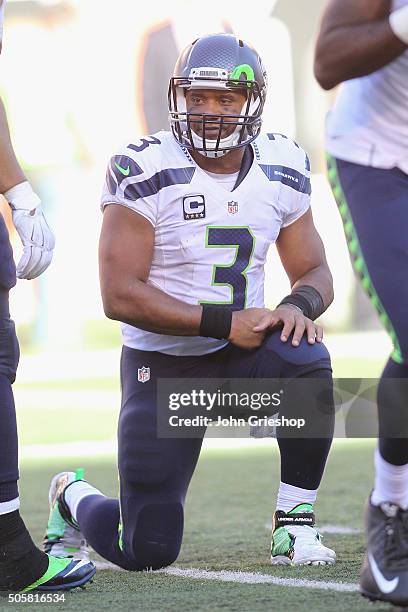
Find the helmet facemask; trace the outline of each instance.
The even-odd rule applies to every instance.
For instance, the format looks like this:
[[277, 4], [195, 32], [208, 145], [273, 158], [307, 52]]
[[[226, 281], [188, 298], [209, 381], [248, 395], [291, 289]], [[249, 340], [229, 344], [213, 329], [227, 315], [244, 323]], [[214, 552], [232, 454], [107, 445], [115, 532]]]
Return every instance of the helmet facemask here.
[[[204, 67], [192, 69], [188, 78], [184, 77], [171, 77], [168, 95], [170, 122], [171, 128], [174, 136], [181, 145], [198, 152], [203, 156], [215, 158], [223, 156], [231, 150], [246, 146], [258, 136], [261, 126], [261, 117], [263, 109], [264, 101], [260, 87], [256, 80], [242, 77], [250, 67], [240, 66], [241, 71], [240, 78], [232, 78], [224, 69]], [[241, 92], [245, 94], [246, 99], [241, 110], [240, 114], [225, 114], [217, 115], [205, 113], [195, 113], [187, 111], [185, 94], [188, 89], [212, 89]], [[218, 126], [218, 133], [216, 137], [212, 134], [206, 137], [206, 133], [210, 129]], [[223, 129], [233, 127], [232, 132], [222, 138]]]

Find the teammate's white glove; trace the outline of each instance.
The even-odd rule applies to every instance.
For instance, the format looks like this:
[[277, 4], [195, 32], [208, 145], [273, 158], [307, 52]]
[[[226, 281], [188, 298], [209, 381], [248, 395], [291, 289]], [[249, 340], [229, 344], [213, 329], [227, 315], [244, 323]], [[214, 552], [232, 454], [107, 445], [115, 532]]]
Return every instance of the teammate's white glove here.
[[400, 8], [390, 13], [389, 18], [389, 22], [390, 26], [394, 33], [404, 44], [408, 46], [408, 6], [405, 5]]
[[23, 246], [23, 253], [17, 266], [17, 277], [21, 279], [33, 279], [40, 275], [51, 263], [55, 241], [54, 235], [48, 225], [41, 208], [41, 201], [32, 189], [28, 182], [24, 182], [7, 191], [4, 195], [12, 210], [13, 224], [21, 239]]

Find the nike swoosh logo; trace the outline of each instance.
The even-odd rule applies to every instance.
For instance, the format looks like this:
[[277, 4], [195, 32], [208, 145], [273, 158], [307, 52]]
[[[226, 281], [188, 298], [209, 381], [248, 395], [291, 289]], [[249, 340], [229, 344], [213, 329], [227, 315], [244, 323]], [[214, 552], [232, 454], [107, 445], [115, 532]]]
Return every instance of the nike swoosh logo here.
[[396, 577], [391, 580], [387, 580], [383, 575], [380, 570], [373, 556], [368, 552], [368, 558], [371, 570], [377, 584], [382, 593], [387, 594], [391, 593], [397, 588], [399, 581], [399, 577]]
[[115, 161], [115, 165], [118, 170], [125, 176], [129, 176], [130, 172], [130, 167], [128, 164], [128, 167], [126, 169], [121, 166], [117, 163]]

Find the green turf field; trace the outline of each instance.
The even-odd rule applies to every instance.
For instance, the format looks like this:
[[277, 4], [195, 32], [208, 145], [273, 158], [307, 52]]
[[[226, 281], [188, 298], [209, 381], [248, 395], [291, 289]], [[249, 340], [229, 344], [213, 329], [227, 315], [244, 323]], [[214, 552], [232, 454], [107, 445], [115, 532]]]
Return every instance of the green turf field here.
[[[249, 572], [278, 577], [351, 583], [357, 582], [364, 547], [362, 535], [325, 535], [325, 542], [336, 550], [339, 562], [331, 568], [272, 568], [268, 561], [270, 535], [264, 525], [270, 522], [278, 480], [278, 456], [272, 440], [271, 447], [204, 450], [193, 479], [186, 505], [186, 524], [183, 546], [176, 567], [197, 568], [217, 571], [228, 570]], [[85, 590], [68, 593], [65, 603], [51, 605], [64, 611], [133, 610], [165, 611], [170, 610], [309, 611], [340, 611], [387, 610], [380, 604], [373, 607], [356, 593], [343, 593], [327, 590], [278, 586], [271, 584], [251, 584], [179, 577], [157, 573], [136, 574], [104, 570], [98, 572], [93, 584]], [[317, 505], [318, 523], [362, 528], [362, 507], [372, 481], [372, 460], [373, 442], [337, 442], [332, 452]], [[54, 457], [50, 459], [24, 461], [22, 467], [21, 491], [23, 499], [22, 511], [37, 541], [41, 540], [47, 516], [47, 493], [50, 477], [61, 469], [84, 466], [89, 479], [108, 494], [116, 495], [117, 479], [114, 457], [71, 460]], [[50, 604], [37, 604], [31, 608], [26, 603], [23, 609], [50, 610]], [[21, 604], [0, 603], [0, 610], [6, 610]]]
[[117, 416], [120, 405], [119, 381], [114, 379], [102, 379], [91, 381], [60, 381], [15, 386], [15, 392], [16, 410], [19, 428], [20, 444], [44, 444], [66, 442], [74, 442], [78, 440], [104, 440], [115, 437]]

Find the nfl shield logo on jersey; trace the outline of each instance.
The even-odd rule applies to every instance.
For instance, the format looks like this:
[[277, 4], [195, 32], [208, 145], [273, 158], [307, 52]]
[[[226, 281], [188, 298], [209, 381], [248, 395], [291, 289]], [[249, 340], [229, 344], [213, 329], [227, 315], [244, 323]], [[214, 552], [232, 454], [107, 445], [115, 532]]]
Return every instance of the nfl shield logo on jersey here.
[[228, 213], [231, 214], [236, 214], [238, 211], [238, 202], [234, 201], [230, 201], [229, 203], [228, 201]]
[[144, 383], [150, 380], [150, 367], [147, 367], [143, 366], [142, 368], [138, 368], [138, 381]]

